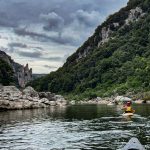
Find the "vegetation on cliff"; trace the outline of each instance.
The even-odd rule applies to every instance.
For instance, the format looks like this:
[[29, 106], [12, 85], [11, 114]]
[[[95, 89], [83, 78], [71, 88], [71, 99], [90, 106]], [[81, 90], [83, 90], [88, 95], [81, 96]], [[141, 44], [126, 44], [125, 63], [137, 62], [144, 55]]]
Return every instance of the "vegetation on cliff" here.
[[[49, 91], [62, 94], [67, 95], [75, 99], [92, 98], [99, 96], [101, 97], [108, 96], [118, 93], [119, 94], [124, 94], [128, 92], [132, 92], [137, 93], [142, 91], [146, 92], [150, 90], [150, 83], [149, 85], [150, 77], [150, 8], [150, 0], [130, 0], [127, 6], [108, 18], [103, 24], [96, 29], [94, 35], [89, 38], [73, 55], [69, 57], [63, 67], [62, 67], [55, 72], [53, 72], [46, 76], [39, 79], [33, 81], [31, 84], [36, 90], [41, 91]], [[127, 19], [131, 9], [135, 9], [137, 7], [142, 8], [144, 15], [136, 21], [130, 22], [130, 25], [125, 24], [125, 20]], [[99, 34], [103, 27], [109, 27], [113, 32], [109, 41], [97, 46], [99, 42], [102, 38]], [[90, 51], [87, 53], [86, 57], [82, 57], [82, 59], [78, 59], [79, 53], [82, 54], [87, 47], [90, 47]], [[119, 26], [115, 28], [111, 25], [118, 22]]]
[[4, 85], [9, 85], [14, 82], [13, 74], [14, 74], [13, 70], [9, 64], [5, 61], [4, 60], [0, 60], [0, 83]]

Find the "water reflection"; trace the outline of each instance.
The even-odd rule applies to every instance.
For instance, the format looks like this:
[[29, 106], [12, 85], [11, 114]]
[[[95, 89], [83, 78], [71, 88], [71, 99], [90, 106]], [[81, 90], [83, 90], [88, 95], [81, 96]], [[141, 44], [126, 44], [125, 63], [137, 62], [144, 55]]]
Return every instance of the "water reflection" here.
[[137, 137], [146, 148], [150, 150], [150, 105], [135, 105], [134, 108], [137, 114], [130, 118], [125, 118], [121, 116], [122, 112], [118, 106], [113, 106], [109, 107], [105, 105], [76, 105], [74, 106], [43, 109], [24, 110], [10, 111], [0, 112], [0, 149], [6, 150], [4, 149], [18, 150], [25, 149], [23, 150], [34, 149], [38, 150], [61, 149], [112, 149], [116, 149], [121, 148], [132, 136]]
[[21, 110], [4, 111], [1, 111], [0, 114], [0, 124], [2, 125], [4, 123], [21, 122], [37, 120], [43, 120], [49, 118], [60, 118], [64, 117], [66, 112], [66, 108], [64, 107], [52, 107], [50, 108], [37, 109]]

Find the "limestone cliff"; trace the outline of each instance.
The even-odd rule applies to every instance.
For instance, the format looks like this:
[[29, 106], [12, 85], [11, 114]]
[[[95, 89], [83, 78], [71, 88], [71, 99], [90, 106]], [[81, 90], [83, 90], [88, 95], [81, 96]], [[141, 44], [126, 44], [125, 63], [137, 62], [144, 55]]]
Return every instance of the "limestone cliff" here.
[[[120, 21], [116, 22], [115, 21], [110, 23], [111, 24], [105, 25], [105, 22], [100, 26], [97, 28], [93, 36], [90, 37], [88, 41], [86, 41], [82, 47], [78, 49], [78, 51], [73, 55], [76, 55], [75, 61], [78, 62], [79, 62], [79, 60], [86, 57], [93, 49], [98, 48], [105, 43], [109, 41], [110, 38], [113, 38], [113, 33], [121, 28], [125, 27], [127, 25], [131, 25], [129, 24], [135, 21], [138, 21], [142, 16], [143, 18], [146, 13], [142, 12], [144, 11], [139, 7], [135, 7], [134, 9], [126, 10], [127, 11], [126, 14], [127, 14], [125, 20], [124, 19], [121, 23]], [[89, 41], [92, 41], [90, 44]], [[99, 33], [99, 34], [96, 33], [100, 32]], [[122, 11], [121, 9], [120, 11]], [[101, 31], [98, 31], [99, 30]]]
[[32, 69], [29, 69], [28, 63], [26, 66], [21, 65], [17, 63], [13, 60], [12, 61], [11, 57], [4, 52], [0, 50], [0, 59], [6, 62], [10, 65], [13, 70], [14, 74], [14, 77], [17, 83], [20, 87], [25, 87], [25, 86], [28, 82], [32, 80]]
[[18, 69], [17, 74], [18, 82], [21, 87], [25, 87], [25, 86], [28, 82], [32, 80], [32, 68], [29, 69], [28, 65], [27, 63], [25, 67], [23, 66]]

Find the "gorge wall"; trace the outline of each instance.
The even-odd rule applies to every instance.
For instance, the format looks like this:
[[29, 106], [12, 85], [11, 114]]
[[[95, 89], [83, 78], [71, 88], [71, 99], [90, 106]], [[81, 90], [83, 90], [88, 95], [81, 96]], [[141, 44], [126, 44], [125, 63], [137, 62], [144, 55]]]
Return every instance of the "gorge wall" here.
[[17, 63], [13, 60], [12, 59], [12, 58], [3, 51], [0, 50], [0, 60], [3, 60], [5, 62], [12, 68], [13, 72], [13, 78], [16, 82], [16, 84], [23, 88], [28, 82], [32, 80], [32, 68], [29, 68], [28, 64], [26, 64], [26, 66], [21, 65]]

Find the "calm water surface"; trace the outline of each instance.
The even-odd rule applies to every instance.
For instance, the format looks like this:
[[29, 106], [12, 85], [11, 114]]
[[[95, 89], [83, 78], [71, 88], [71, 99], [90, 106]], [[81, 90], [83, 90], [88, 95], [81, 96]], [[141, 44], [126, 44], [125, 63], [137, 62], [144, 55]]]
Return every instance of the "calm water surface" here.
[[136, 115], [131, 118], [124, 118], [121, 116], [122, 112], [119, 107], [115, 106], [97, 105], [76, 105], [62, 108], [58, 108], [30, 110], [8, 111], [3, 112], [2, 110], [0, 113], [0, 149], [5, 150], [59, 150], [63, 149], [68, 150], [78, 150], [83, 149], [87, 150], [94, 149], [100, 149], [115, 150], [123, 147], [128, 140], [132, 137], [137, 137], [146, 149], [150, 149], [150, 105], [135, 105], [134, 107], [136, 110]]

